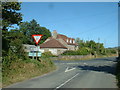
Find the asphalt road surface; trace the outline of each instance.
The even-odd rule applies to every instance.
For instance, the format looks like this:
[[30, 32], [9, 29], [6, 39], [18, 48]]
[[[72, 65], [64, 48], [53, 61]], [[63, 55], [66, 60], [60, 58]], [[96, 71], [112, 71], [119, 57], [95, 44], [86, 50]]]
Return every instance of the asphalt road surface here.
[[38, 77], [32, 78], [32, 79], [21, 82], [16, 83], [11, 85], [5, 88], [54, 88], [54, 90], [56, 90], [62, 88], [117, 88], [116, 83], [116, 79], [114, 74], [115, 72], [115, 67], [116, 61], [115, 57], [111, 57], [113, 58], [103, 58], [99, 59], [85, 60], [73, 60], [67, 61], [55, 60], [54, 63], [56, 64], [57, 68], [58, 69], [48, 74], [43, 75]]

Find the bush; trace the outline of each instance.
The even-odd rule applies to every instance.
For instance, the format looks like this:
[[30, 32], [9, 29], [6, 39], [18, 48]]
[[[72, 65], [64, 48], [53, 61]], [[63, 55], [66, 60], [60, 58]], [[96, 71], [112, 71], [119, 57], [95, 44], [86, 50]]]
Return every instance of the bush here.
[[90, 54], [90, 50], [91, 52], [90, 48], [84, 47], [83, 48], [79, 48], [81, 49], [77, 51], [79, 54], [80, 55], [86, 55]]
[[88, 48], [80, 48], [79, 50], [75, 51], [70, 50], [66, 51], [62, 54], [60, 55], [86, 55], [90, 54], [90, 51], [92, 51]]
[[112, 49], [110, 50], [112, 54], [116, 54], [116, 50]]

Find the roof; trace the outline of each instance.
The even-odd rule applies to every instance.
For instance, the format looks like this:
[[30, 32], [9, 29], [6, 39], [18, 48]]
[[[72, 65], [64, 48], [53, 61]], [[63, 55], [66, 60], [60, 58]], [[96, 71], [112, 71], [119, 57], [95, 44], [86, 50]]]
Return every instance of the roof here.
[[[69, 45], [77, 45], [77, 43], [73, 43], [76, 41], [74, 41], [75, 39], [74, 38], [70, 38], [66, 36], [61, 34], [57, 34], [56, 40], [57, 39], [62, 39]], [[50, 37], [47, 39], [52, 39], [54, 37]], [[71, 41], [70, 42], [70, 40], [71, 40]]]
[[66, 47], [57, 40], [52, 38], [52, 39], [44, 43], [40, 44], [40, 48], [62, 48], [67, 49], [67, 47]]

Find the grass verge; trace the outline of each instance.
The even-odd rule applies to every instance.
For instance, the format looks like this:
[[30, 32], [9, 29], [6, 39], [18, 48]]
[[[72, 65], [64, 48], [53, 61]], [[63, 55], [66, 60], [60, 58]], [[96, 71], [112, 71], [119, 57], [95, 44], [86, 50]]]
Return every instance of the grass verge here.
[[45, 74], [52, 71], [56, 69], [56, 68], [53, 62], [48, 58], [43, 58], [42, 57], [41, 62], [36, 60], [25, 60], [23, 61], [24, 60], [13, 61], [10, 66], [10, 67], [4, 69], [2, 73], [2, 87], [5, 87], [11, 84], [21, 81], [25, 80], [38, 76]]

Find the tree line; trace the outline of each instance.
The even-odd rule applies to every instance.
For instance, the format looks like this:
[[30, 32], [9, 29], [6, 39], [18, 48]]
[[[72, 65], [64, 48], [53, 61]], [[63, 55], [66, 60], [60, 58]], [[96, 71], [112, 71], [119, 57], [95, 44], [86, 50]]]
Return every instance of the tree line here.
[[67, 51], [62, 54], [63, 55], [90, 55], [88, 54], [95, 55], [105, 55], [116, 54], [117, 53], [117, 49], [115, 48], [105, 48], [103, 43], [101, 43], [97, 42], [97, 43], [93, 40], [87, 41], [89, 40], [85, 41], [80, 39], [81, 38], [77, 38], [75, 39], [77, 44], [78, 44], [78, 50], [74, 51]]

